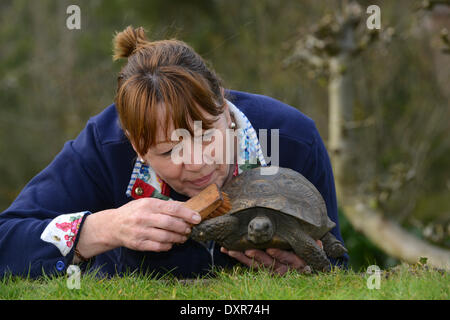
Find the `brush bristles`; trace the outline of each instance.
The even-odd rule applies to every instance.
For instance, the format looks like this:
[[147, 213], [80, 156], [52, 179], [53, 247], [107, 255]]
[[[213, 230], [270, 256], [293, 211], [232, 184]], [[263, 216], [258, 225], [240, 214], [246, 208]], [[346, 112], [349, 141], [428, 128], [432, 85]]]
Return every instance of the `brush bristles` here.
[[223, 192], [222, 193], [222, 197], [223, 199], [221, 205], [207, 217], [207, 219], [214, 218], [223, 215], [227, 213], [231, 210], [231, 203], [229, 198], [227, 194]]

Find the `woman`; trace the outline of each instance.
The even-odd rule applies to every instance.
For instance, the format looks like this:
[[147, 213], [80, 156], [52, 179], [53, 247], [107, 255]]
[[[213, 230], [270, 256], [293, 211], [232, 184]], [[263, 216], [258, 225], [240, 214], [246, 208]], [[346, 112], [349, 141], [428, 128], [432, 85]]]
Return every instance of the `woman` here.
[[[278, 129], [279, 166], [291, 168], [301, 173], [315, 185], [326, 201], [329, 216], [338, 225], [331, 231], [341, 241], [332, 171], [326, 150], [313, 121], [294, 108], [268, 97], [224, 89], [219, 79], [194, 50], [181, 41], [171, 40], [150, 42], [141, 28], [135, 29], [129, 27], [115, 36], [115, 59], [128, 58], [119, 75], [115, 103], [88, 121], [87, 126], [75, 140], [67, 142], [51, 164], [29, 182], [9, 208], [0, 215], [0, 272], [36, 277], [42, 274], [63, 273], [69, 265], [75, 263], [86, 269], [86, 261], [90, 261], [89, 268], [99, 268], [101, 274], [111, 275], [137, 269], [161, 274], [170, 271], [176, 276], [191, 277], [205, 274], [214, 266], [230, 266], [238, 262], [255, 267], [272, 267], [275, 272], [283, 275], [289, 268], [304, 272], [306, 265], [302, 259], [291, 252], [275, 249], [236, 252], [217, 247], [214, 242], [198, 243], [188, 238], [192, 226], [200, 222], [198, 213], [181, 206], [182, 202], [197, 194], [209, 184], [216, 183], [221, 186], [244, 170], [245, 166], [238, 165], [238, 159], [266, 165], [263, 149], [256, 135], [259, 129]], [[195, 138], [208, 133], [210, 128], [224, 138], [224, 142], [208, 149], [215, 140], [204, 136], [200, 141], [200, 155], [186, 138], [177, 140], [172, 136], [176, 129], [184, 129]], [[173, 161], [176, 153], [184, 157], [182, 162]], [[230, 144], [234, 153], [225, 160]], [[231, 135], [228, 129], [239, 130], [240, 135]], [[339, 265], [345, 260], [332, 262]]]

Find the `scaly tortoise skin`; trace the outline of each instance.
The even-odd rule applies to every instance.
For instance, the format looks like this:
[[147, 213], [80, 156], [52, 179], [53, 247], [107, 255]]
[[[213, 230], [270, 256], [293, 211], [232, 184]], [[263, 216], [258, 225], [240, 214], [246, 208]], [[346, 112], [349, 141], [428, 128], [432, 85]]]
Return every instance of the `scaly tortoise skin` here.
[[[224, 215], [204, 221], [192, 229], [191, 237], [197, 241], [213, 240], [229, 250], [238, 250], [276, 248], [292, 250], [308, 264], [314, 271], [329, 271], [331, 266], [327, 256], [335, 258], [342, 256], [347, 251], [340, 241], [335, 238], [329, 231], [335, 227], [335, 223], [329, 219], [325, 203], [319, 191], [301, 174], [288, 168], [280, 168], [275, 175], [261, 175], [261, 168], [256, 168], [245, 171], [227, 184], [222, 190], [229, 195], [232, 208], [230, 212]], [[315, 243], [319, 238], [323, 244], [323, 250]]]

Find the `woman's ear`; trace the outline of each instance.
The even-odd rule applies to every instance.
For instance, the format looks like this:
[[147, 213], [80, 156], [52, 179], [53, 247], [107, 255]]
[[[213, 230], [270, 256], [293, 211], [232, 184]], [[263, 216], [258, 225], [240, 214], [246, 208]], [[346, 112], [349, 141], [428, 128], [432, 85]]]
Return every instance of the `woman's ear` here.
[[127, 137], [130, 142], [130, 145], [131, 143], [133, 149], [137, 155], [140, 160], [144, 161], [143, 158], [138, 152], [136, 147], [129, 137], [129, 134], [127, 130], [123, 130], [125, 131], [126, 138]]
[[133, 149], [137, 155], [139, 160], [142, 160], [140, 161], [144, 162], [143, 157], [138, 153], [137, 149], [133, 143], [131, 142], [130, 142], [133, 148]]
[[233, 129], [235, 128], [234, 118], [233, 118], [229, 108], [227, 104], [226, 105], [224, 109], [224, 113], [226, 118], [227, 126], [227, 127]]
[[[223, 113], [225, 116], [227, 124], [227, 127], [229, 127], [231, 126], [232, 120], [230, 113], [229, 107], [227, 102], [224, 97], [223, 99], [224, 103], [223, 109]], [[225, 89], [221, 88], [222, 95], [224, 94], [224, 90]]]

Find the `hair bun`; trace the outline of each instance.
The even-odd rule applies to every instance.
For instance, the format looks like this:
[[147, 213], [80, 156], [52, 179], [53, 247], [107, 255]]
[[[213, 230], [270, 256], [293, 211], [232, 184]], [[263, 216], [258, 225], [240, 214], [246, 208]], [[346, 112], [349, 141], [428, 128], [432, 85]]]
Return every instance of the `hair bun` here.
[[113, 41], [114, 45], [114, 52], [113, 59], [114, 61], [123, 58], [128, 58], [137, 48], [146, 44], [149, 42], [145, 34], [145, 30], [141, 27], [135, 29], [131, 26], [129, 26], [121, 32], [115, 34]]

